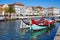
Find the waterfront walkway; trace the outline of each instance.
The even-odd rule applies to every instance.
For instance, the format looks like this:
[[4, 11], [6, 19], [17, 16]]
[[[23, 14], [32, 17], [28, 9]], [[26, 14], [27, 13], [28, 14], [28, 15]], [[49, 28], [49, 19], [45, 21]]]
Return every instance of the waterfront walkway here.
[[[13, 16], [11, 17], [12, 19], [15, 18], [13, 19], [18, 18], [33, 18], [40, 17], [38, 18], [43, 17], [58, 17], [56, 16]], [[7, 18], [8, 18], [8, 17], [7, 16]]]
[[58, 29], [55, 37], [54, 40], [60, 40], [60, 25]]

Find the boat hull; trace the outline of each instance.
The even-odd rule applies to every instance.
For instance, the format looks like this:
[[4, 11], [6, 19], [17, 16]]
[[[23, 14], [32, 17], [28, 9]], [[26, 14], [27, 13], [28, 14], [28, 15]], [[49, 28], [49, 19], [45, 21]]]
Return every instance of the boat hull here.
[[4, 19], [4, 17], [0, 17], [0, 21], [3, 21]]
[[20, 24], [20, 29], [25, 29], [29, 28], [31, 30], [39, 30], [47, 28], [47, 26], [39, 26], [34, 24], [32, 25], [26, 25], [25, 22], [24, 24], [22, 20]]
[[35, 30], [39, 30], [48, 28], [52, 25], [54, 24], [49, 25], [45, 26], [47, 25], [42, 25], [42, 26], [34, 24], [30, 25], [26, 25], [25, 22], [24, 24], [22, 20], [20, 24], [20, 29], [26, 29]]
[[47, 27], [48, 26], [44, 26], [32, 25], [31, 27], [30, 25], [30, 30], [37, 30], [46, 29]]

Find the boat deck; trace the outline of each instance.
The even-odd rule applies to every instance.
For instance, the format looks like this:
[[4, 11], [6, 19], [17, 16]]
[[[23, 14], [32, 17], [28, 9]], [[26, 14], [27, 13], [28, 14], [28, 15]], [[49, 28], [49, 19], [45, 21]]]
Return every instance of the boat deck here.
[[58, 29], [55, 37], [54, 40], [60, 40], [60, 25]]

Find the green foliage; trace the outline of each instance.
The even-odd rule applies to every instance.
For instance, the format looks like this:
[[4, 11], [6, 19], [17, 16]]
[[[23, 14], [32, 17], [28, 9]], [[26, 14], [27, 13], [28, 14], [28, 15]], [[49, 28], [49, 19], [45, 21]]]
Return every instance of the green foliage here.
[[12, 6], [8, 7], [10, 8], [5, 8], [5, 13], [15, 13], [14, 7]]
[[56, 21], [60, 23], [60, 20], [58, 20]]
[[0, 10], [2, 10], [4, 9], [0, 7]]

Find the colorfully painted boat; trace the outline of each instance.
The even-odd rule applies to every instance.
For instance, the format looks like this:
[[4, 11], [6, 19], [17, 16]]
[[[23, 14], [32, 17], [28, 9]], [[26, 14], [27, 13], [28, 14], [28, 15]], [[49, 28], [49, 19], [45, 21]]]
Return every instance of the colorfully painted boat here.
[[20, 28], [26, 29], [24, 28], [30, 28], [31, 31], [31, 29], [34, 30], [38, 30], [47, 28], [47, 26], [39, 26], [35, 24], [31, 25], [29, 25], [25, 24], [21, 19]]

